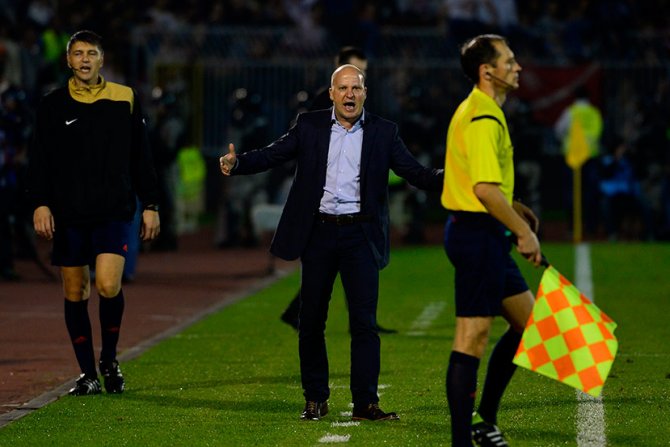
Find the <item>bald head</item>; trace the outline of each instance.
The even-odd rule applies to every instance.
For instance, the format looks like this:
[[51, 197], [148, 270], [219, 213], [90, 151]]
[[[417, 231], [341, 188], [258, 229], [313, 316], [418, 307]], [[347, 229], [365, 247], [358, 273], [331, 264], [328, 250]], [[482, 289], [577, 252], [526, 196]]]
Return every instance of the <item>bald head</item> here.
[[331, 87], [335, 85], [336, 78], [341, 75], [348, 74], [354, 74], [360, 76], [360, 82], [362, 86], [365, 86], [365, 73], [361, 69], [356, 66], [352, 64], [344, 64], [335, 69], [331, 76]]

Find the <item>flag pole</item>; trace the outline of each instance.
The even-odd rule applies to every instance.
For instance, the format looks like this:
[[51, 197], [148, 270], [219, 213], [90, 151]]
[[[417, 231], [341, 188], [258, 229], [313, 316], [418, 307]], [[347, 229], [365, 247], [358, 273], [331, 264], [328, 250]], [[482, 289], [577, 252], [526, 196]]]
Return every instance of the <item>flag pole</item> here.
[[582, 242], [582, 192], [581, 169], [581, 165], [573, 169], [573, 242], [576, 244]]

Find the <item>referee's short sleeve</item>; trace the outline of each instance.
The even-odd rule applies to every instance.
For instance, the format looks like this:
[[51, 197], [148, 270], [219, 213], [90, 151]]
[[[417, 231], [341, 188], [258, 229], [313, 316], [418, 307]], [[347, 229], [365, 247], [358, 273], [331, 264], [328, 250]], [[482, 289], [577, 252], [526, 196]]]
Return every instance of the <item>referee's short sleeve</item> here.
[[501, 125], [497, 120], [489, 119], [474, 120], [467, 126], [464, 135], [468, 150], [470, 177], [473, 183], [473, 186], [479, 183], [502, 183], [499, 155], [496, 150], [500, 147], [501, 129]]

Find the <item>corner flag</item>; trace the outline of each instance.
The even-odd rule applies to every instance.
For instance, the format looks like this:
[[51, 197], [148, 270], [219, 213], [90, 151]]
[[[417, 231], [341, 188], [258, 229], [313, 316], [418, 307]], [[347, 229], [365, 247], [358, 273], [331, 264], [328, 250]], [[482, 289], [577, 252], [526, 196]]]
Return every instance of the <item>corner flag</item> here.
[[591, 156], [591, 152], [585, 131], [582, 124], [579, 120], [574, 120], [569, 130], [567, 145], [567, 152], [565, 155], [566, 162], [571, 169], [575, 170], [580, 168]]
[[587, 298], [552, 266], [548, 266], [543, 274], [538, 291], [535, 305], [526, 326], [518, 349], [514, 359], [514, 363], [571, 386], [596, 397], [600, 395], [604, 384], [615, 358], [619, 343], [613, 333], [617, 324]]

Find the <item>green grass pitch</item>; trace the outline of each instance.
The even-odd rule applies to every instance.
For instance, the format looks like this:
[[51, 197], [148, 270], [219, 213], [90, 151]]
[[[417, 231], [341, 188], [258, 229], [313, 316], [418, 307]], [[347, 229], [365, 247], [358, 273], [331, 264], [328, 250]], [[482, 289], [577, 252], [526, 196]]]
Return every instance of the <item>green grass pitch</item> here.
[[[398, 334], [382, 335], [381, 407], [399, 413], [401, 421], [348, 425], [349, 418], [349, 336], [342, 290], [337, 281], [331, 304], [327, 331], [331, 384], [330, 413], [319, 422], [300, 422], [303, 400], [299, 377], [296, 333], [278, 320], [280, 313], [293, 296], [298, 283], [297, 273], [283, 279], [268, 288], [210, 316], [123, 365], [128, 389], [122, 396], [65, 397], [1, 429], [0, 446], [315, 446], [336, 441], [352, 446], [440, 446], [449, 444], [449, 420], [443, 383], [453, 335], [453, 271], [440, 247], [395, 249], [390, 266], [381, 275], [379, 318], [380, 324], [400, 330]], [[603, 393], [607, 446], [667, 446], [670, 442], [670, 311], [670, 244], [594, 244], [591, 248], [595, 302], [618, 323], [619, 353]], [[577, 399], [574, 389], [519, 368], [502, 402], [499, 424], [513, 446], [577, 446]], [[546, 244], [543, 251], [561, 273], [574, 281], [574, 253], [571, 245]], [[541, 271], [519, 260], [531, 288], [536, 290]], [[490, 347], [506, 328], [501, 321], [496, 321]]]

